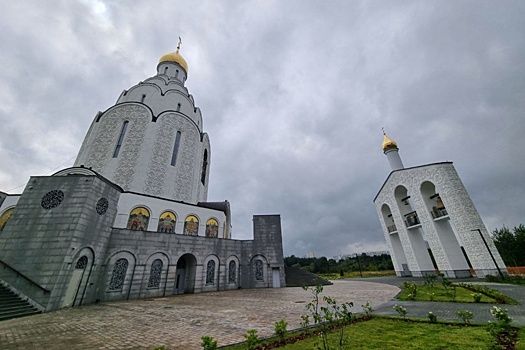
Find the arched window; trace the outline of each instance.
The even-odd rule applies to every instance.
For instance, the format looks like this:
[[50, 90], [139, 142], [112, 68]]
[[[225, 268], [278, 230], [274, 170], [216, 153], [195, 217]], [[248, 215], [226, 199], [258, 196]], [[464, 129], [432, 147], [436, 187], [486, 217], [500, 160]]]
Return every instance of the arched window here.
[[207, 264], [206, 283], [207, 284], [214, 284], [215, 272], [215, 265], [216, 265], [214, 260], [210, 260]]
[[181, 107], [181, 103], [178, 103], [177, 106], [176, 111], [179, 112], [180, 112]]
[[117, 158], [118, 156], [123, 143], [126, 131], [129, 123], [128, 121], [124, 121], [118, 141], [116, 147], [114, 151], [113, 158]]
[[176, 218], [175, 214], [169, 211], [165, 211], [167, 212], [164, 212], [160, 215], [157, 230], [157, 232], [171, 233], [175, 233]]
[[180, 146], [181, 132], [179, 131], [178, 130], [176, 134], [175, 141], [172, 155], [171, 162], [171, 166], [175, 166], [176, 164], [179, 147]]
[[162, 260], [158, 259], [154, 260], [151, 266], [150, 275], [148, 283], [148, 288], [159, 288], [160, 284], [162, 270], [163, 264]]
[[208, 152], [206, 148], [204, 151], [204, 152], [202, 168], [201, 181], [202, 184], [205, 185], [206, 175], [208, 160]]
[[178, 78], [179, 70], [177, 69], [176, 71], [175, 78]]
[[208, 220], [206, 224], [206, 237], [210, 237], [214, 238], [218, 237], [218, 222], [216, 219], [212, 218]]
[[233, 260], [232, 259], [229, 263], [228, 270], [228, 283], [236, 283], [236, 262]]
[[10, 218], [13, 212], [14, 208], [11, 208], [7, 210], [0, 216], [0, 231], [2, 231]]
[[195, 216], [194, 215], [190, 215], [185, 219], [184, 228], [184, 235], [186, 235], [197, 236], [198, 234], [199, 223], [199, 219]]
[[263, 264], [262, 260], [256, 260], [255, 263], [255, 280], [258, 281], [264, 281], [264, 273]]
[[75, 269], [85, 269], [85, 266], [86, 268], [88, 261], [88, 259], [85, 255], [83, 256], [77, 260], [77, 262], [75, 266]]
[[127, 229], [136, 230], [147, 231], [149, 222], [150, 214], [149, 210], [143, 207], [137, 207], [131, 211], [128, 221], [127, 225]]
[[118, 291], [123, 289], [123, 287], [127, 271], [128, 266], [128, 262], [125, 258], [121, 258], [115, 262], [112, 275], [108, 289], [110, 291]]
[[168, 72], [168, 67], [165, 67], [164, 70], [164, 74], [166, 74], [167, 76]]
[[141, 103], [144, 103], [146, 96], [146, 94], [142, 94], [141, 99]]

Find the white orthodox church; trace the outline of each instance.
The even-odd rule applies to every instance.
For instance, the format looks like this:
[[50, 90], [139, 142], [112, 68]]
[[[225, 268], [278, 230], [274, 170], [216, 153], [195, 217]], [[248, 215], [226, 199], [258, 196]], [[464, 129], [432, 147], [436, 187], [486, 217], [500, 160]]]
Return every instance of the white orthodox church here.
[[257, 215], [253, 217], [254, 240], [233, 240], [231, 232], [230, 202], [207, 202], [211, 156], [210, 138], [204, 131], [201, 112], [185, 85], [189, 67], [177, 48], [176, 52], [162, 56], [157, 66], [157, 74], [122, 92], [115, 105], [96, 115], [87, 133], [73, 167], [61, 170], [51, 176], [32, 176], [21, 194], [0, 193], [0, 283], [25, 298], [42, 311], [103, 301], [151, 297], [242, 288], [282, 287], [285, 282], [280, 215]]
[[[469, 277], [474, 273], [480, 278], [490, 274], [506, 273], [504, 264], [484, 224], [455, 169], [452, 162], [433, 163], [409, 168], [405, 168], [399, 154], [398, 144], [384, 134], [382, 149], [388, 160], [392, 171], [375, 197], [374, 201], [397, 275], [420, 277], [438, 271], [451, 278]], [[436, 263], [432, 261], [431, 253]]]

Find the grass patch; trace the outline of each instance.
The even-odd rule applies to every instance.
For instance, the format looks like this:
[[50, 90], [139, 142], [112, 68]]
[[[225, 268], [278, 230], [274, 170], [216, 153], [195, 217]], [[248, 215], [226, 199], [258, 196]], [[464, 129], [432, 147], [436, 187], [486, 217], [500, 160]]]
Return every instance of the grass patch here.
[[[389, 319], [374, 318], [369, 321], [349, 325], [345, 331], [345, 343], [347, 348], [352, 349], [486, 349], [491, 339], [487, 331], [482, 327], [470, 327], [414, 322], [407, 322]], [[280, 348], [289, 350], [312, 349], [316, 338], [311, 338]], [[331, 347], [336, 348], [337, 338], [335, 334], [330, 334]]]
[[[455, 302], [473, 303], [474, 299], [472, 295], [474, 292], [468, 289], [462, 287], [456, 286], [456, 292], [455, 301], [454, 299], [452, 287], [446, 289], [441, 285], [436, 284], [433, 288], [426, 285], [418, 285], [416, 298], [414, 300], [419, 301]], [[412, 300], [408, 297], [409, 291], [401, 285], [402, 291], [396, 298], [400, 300]], [[482, 294], [480, 302], [485, 303], [496, 303], [495, 299]]]
[[[396, 319], [375, 317], [370, 320], [346, 326], [344, 340], [345, 348], [352, 349], [468, 349], [486, 349], [492, 339], [484, 327], [443, 324], [432, 324], [424, 322], [407, 322]], [[280, 349], [293, 350], [315, 349], [314, 344], [321, 340], [314, 336], [278, 348]], [[332, 331], [328, 338], [331, 348], [337, 349], [338, 342], [337, 331]], [[221, 347], [221, 349], [236, 350], [245, 349], [245, 345], [241, 344], [233, 346]]]
[[348, 278], [359, 278], [363, 277], [364, 278], [375, 277], [396, 276], [395, 270], [387, 270], [385, 271], [363, 271], [361, 277], [361, 273], [357, 271], [345, 272], [341, 277], [339, 273], [319, 274], [318, 275], [326, 279], [331, 280], [336, 280]]
[[487, 275], [485, 278], [486, 281], [489, 282], [503, 283], [510, 284], [525, 286], [525, 276], [521, 275], [512, 275], [506, 276], [504, 280], [501, 277], [497, 276]]

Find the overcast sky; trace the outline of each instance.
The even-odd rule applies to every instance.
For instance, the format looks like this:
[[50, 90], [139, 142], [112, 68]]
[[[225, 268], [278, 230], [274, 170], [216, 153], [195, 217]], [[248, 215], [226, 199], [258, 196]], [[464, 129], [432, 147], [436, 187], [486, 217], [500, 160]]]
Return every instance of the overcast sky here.
[[0, 192], [20, 193], [29, 176], [51, 174], [72, 164], [94, 115], [112, 106], [122, 91], [155, 74], [159, 57], [175, 49], [180, 35], [183, 42], [181, 53], [189, 64], [188, 87], [202, 111], [205, 129], [213, 147], [208, 201], [230, 200], [233, 214], [233, 237], [239, 239], [252, 238], [252, 214], [281, 214], [285, 255], [303, 256], [312, 250], [319, 257], [387, 249], [372, 200], [391, 170], [381, 148], [381, 126], [398, 144], [405, 167], [452, 160], [489, 230], [525, 223], [525, 1], [270, 1], [88, 1], [3, 1], [0, 19]]

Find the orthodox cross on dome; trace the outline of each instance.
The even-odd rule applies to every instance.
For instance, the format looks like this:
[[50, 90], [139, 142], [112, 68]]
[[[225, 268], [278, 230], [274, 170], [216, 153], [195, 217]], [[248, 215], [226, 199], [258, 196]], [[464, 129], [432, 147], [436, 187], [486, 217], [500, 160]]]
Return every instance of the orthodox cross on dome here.
[[386, 133], [384, 129], [384, 127], [381, 128], [384, 135], [386, 135]]
[[181, 44], [182, 46], [182, 41], [180, 35], [179, 37], [179, 41], [177, 47], [177, 51], [180, 50]]

